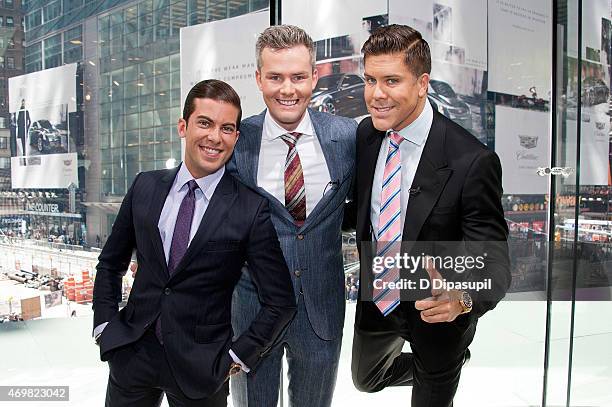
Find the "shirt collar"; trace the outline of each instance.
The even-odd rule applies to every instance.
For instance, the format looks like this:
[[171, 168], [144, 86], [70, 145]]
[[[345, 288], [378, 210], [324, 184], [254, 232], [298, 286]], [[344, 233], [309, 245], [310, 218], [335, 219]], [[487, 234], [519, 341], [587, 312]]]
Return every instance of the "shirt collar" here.
[[422, 146], [426, 140], [433, 120], [433, 110], [428, 99], [427, 99], [422, 112], [420, 114], [413, 122], [398, 132], [404, 139], [418, 146]]
[[[273, 119], [268, 110], [266, 110], [263, 128], [263, 138], [268, 141], [271, 141], [278, 138], [284, 134], [289, 132], [281, 126]], [[293, 132], [301, 133], [304, 135], [311, 135], [311, 136], [315, 134], [310, 115], [308, 111], [306, 111], [302, 119], [296, 128]]]
[[[195, 179], [195, 180], [205, 197], [210, 200], [225, 171], [225, 166], [222, 166], [220, 169], [213, 173], [201, 178]], [[194, 179], [184, 163], [182, 163], [175, 178], [174, 191], [178, 193], [181, 189], [186, 188], [185, 184], [192, 179]]]

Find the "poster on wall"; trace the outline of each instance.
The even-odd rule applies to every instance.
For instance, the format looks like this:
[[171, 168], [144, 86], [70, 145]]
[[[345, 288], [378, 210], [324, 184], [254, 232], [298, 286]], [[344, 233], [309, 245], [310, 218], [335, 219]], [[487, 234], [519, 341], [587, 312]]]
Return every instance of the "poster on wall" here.
[[483, 143], [487, 141], [485, 125], [486, 90], [485, 73], [487, 66], [487, 0], [478, 0], [467, 3], [456, 0], [389, 0], [389, 23], [404, 24], [412, 27], [419, 31], [430, 46], [432, 62], [431, 78], [429, 92], [429, 100], [437, 110], [469, 131]]
[[536, 99], [550, 100], [552, 62], [552, 24], [551, 15], [552, 7], [551, 0], [534, 1], [530, 0], [488, 0], [488, 36], [489, 76], [488, 81], [489, 91], [504, 93], [510, 95], [530, 97]]
[[282, 23], [300, 26], [312, 37], [316, 48], [316, 66], [319, 76], [319, 81], [313, 92], [310, 105], [313, 109], [359, 120], [368, 115], [363, 94], [365, 86], [363, 75], [363, 63], [361, 55], [361, 47], [374, 29], [388, 24], [387, 2], [382, 0], [362, 0], [354, 1], [344, 0], [331, 2], [322, 0], [307, 2], [292, 0], [283, 2], [282, 15]]
[[76, 112], [76, 84], [77, 64], [70, 64], [59, 67], [9, 78], [9, 107], [11, 126], [11, 135], [15, 140], [15, 149], [11, 155], [11, 174], [12, 188], [35, 188], [39, 189], [58, 188], [67, 188], [71, 183], [78, 187], [76, 146], [69, 125], [69, 114]]
[[495, 114], [496, 118], [496, 127], [495, 150], [500, 159], [503, 172], [502, 182], [504, 194], [546, 194], [548, 190], [548, 183], [549, 177], [542, 177], [537, 174], [538, 167], [549, 167], [549, 114], [545, 112], [532, 111], [497, 105]]
[[585, 185], [608, 185], [609, 161], [609, 152], [610, 110], [608, 101], [610, 95], [609, 86], [608, 65], [584, 60], [580, 64], [582, 81], [580, 95], [577, 94], [578, 84], [578, 60], [574, 58], [567, 58], [568, 72], [567, 90], [564, 101], [567, 120], [566, 155], [567, 165], [574, 167], [576, 162], [576, 147], [578, 115], [578, 102], [580, 102], [581, 149], [580, 174], [580, 184]]
[[[582, 109], [580, 152], [581, 157], [580, 164], [580, 185], [608, 185], [609, 161], [610, 141], [609, 143], [610, 121], [605, 110], [599, 106], [587, 107]], [[566, 162], [568, 166], [575, 167], [576, 160], [577, 120], [567, 119], [566, 143]]]
[[242, 108], [242, 117], [247, 117], [261, 112], [265, 107], [255, 79], [256, 63], [255, 45], [258, 35], [269, 26], [269, 11], [264, 11], [197, 25], [181, 28], [180, 33], [181, 105], [181, 112], [188, 92], [198, 82], [205, 79], [215, 79], [222, 80], [230, 84], [240, 96]]
[[[582, 36], [581, 40], [582, 46], [582, 60], [610, 65], [612, 62], [610, 53], [611, 5], [609, 0], [591, 0], [581, 2], [582, 12]], [[567, 8], [568, 12], [567, 21], [567, 38], [574, 40], [567, 41], [567, 56], [577, 59], [578, 55], [577, 49], [578, 45], [578, 26], [577, 22], [578, 8], [578, 0], [568, 0]]]
[[389, 22], [411, 26], [421, 32], [425, 40], [430, 44], [432, 59], [434, 66], [437, 62], [451, 64], [483, 71], [487, 70], [487, 5], [486, 0], [473, 0], [468, 3], [458, 0], [389, 0]]

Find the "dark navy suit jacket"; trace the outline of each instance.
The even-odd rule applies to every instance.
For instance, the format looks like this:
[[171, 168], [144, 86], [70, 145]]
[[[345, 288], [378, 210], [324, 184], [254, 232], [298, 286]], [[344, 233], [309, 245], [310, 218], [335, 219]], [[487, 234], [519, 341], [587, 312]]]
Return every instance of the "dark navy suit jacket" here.
[[[217, 186], [197, 232], [173, 275], [169, 276], [162, 243], [157, 225], [165, 200], [178, 169], [146, 172], [138, 175], [124, 199], [108, 240], [99, 258], [94, 288], [94, 327], [110, 320], [100, 338], [100, 350], [102, 361], [112, 358], [114, 349], [136, 341], [161, 315], [165, 351], [175, 379], [185, 394], [191, 398], [203, 398], [214, 394], [224, 382], [232, 361], [228, 351], [230, 347], [250, 369], [255, 369], [262, 357], [294, 315], [296, 305], [290, 278], [270, 216], [268, 201], [242, 184], [226, 172]], [[233, 290], [241, 275], [241, 268], [247, 261], [262, 304], [261, 311], [248, 329], [232, 342], [231, 303]], [[134, 249], [140, 267], [126, 307], [118, 312], [118, 303], [121, 298], [121, 281], [128, 267]]]

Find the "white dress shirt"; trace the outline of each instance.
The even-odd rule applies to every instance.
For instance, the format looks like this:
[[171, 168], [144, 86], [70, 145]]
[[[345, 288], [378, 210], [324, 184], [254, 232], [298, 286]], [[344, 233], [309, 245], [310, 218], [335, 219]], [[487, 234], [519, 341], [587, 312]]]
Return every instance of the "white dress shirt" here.
[[[311, 121], [309, 113], [307, 111], [294, 132], [303, 133], [296, 145], [303, 171], [306, 200], [306, 217], [310, 214], [325, 192], [330, 190], [330, 173], [319, 141]], [[286, 157], [289, 150], [288, 146], [280, 136], [289, 132], [273, 119], [268, 111], [266, 111], [262, 132], [262, 140], [258, 164], [257, 185], [265, 190], [285, 205], [285, 189], [284, 178]]]
[[[401, 164], [401, 190], [400, 194], [401, 210], [401, 228], [404, 229], [405, 215], [410, 195], [410, 191], [426, 140], [430, 131], [433, 119], [433, 111], [428, 99], [423, 110], [416, 120], [398, 132], [405, 140], [400, 144]], [[374, 240], [377, 240], [378, 230], [378, 226], [383, 180], [386, 158], [388, 154], [389, 144], [389, 138], [387, 135], [382, 143], [379, 153], [376, 165], [372, 189], [371, 204], [371, 214], [370, 214]]]

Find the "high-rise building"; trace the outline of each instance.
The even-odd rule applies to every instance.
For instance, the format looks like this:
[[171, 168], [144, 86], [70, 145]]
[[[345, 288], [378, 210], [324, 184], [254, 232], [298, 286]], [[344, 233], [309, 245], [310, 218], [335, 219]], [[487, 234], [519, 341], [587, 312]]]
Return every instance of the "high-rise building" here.
[[[100, 1], [66, 0], [45, 1], [31, 0], [24, 2], [26, 31], [25, 56], [25, 71], [29, 73], [75, 62], [79, 63], [77, 92], [82, 121], [82, 136], [76, 136], [79, 161], [79, 187], [76, 193], [76, 212], [81, 216], [73, 218], [72, 239], [77, 242], [82, 236], [89, 244], [104, 243], [126, 191], [138, 172], [167, 167], [181, 161], [180, 142], [175, 129], [176, 121], [180, 115], [180, 96], [179, 33], [181, 27], [232, 17], [268, 7], [268, 0], [143, 0], [139, 1], [109, 0]], [[69, 204], [68, 190], [56, 190], [57, 199]], [[64, 222], [49, 217], [48, 223], [63, 223], [58, 227], [64, 231]]]
[[24, 69], [23, 26], [23, 17], [20, 0], [0, 0], [0, 190], [5, 191], [10, 190], [10, 160], [11, 152], [15, 147], [15, 141], [10, 138], [10, 116], [8, 106], [8, 78], [22, 74]]

